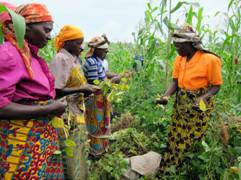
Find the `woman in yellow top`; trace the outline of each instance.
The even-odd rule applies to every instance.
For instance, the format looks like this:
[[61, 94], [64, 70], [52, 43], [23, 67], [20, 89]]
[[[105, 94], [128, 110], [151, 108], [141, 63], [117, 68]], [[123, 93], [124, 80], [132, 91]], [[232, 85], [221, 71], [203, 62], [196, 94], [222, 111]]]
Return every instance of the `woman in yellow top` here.
[[[70, 136], [69, 138], [73, 139], [76, 143], [77, 147], [74, 148], [74, 158], [69, 158], [65, 156], [64, 159], [65, 166], [67, 166], [67, 171], [65, 168], [65, 177], [68, 179], [86, 179], [87, 172], [88, 170], [86, 164], [85, 158], [86, 154], [86, 148], [84, 145], [87, 139], [86, 136], [86, 131], [84, 117], [85, 108], [84, 105], [84, 96], [89, 95], [95, 91], [94, 86], [87, 84], [82, 70], [79, 57], [83, 49], [82, 45], [84, 38], [83, 32], [78, 28], [74, 26], [67, 25], [62, 28], [58, 34], [55, 39], [55, 44], [57, 52], [51, 63], [51, 70], [55, 77], [55, 85], [57, 97], [65, 96], [68, 104], [66, 112], [63, 116], [65, 123], [70, 124], [70, 131], [69, 129]], [[64, 139], [66, 137], [61, 137]]]
[[161, 165], [161, 170], [164, 170], [171, 165], [179, 165], [182, 159], [184, 152], [189, 150], [190, 147], [195, 143], [201, 140], [204, 136], [207, 130], [209, 120], [213, 106], [212, 100], [214, 96], [219, 90], [222, 83], [221, 70], [221, 62], [218, 56], [208, 51], [204, 50], [201, 46], [201, 40], [190, 25], [186, 25], [174, 32], [172, 38], [177, 51], [179, 55], [175, 59], [173, 71], [173, 82], [163, 96], [157, 100], [157, 103], [166, 105], [170, 96], [176, 93], [176, 97], [174, 106], [174, 110], [170, 127], [170, 131], [168, 135], [167, 149], [163, 157]]

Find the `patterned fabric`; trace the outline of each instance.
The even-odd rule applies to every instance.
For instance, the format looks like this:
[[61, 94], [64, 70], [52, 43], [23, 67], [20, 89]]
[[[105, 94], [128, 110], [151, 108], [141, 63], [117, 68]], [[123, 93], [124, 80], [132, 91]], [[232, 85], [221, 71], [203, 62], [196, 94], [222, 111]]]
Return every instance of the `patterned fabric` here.
[[178, 55], [175, 60], [173, 70], [173, 77], [174, 79], [178, 79], [178, 87], [189, 90], [195, 90], [213, 85], [221, 85], [222, 83], [221, 66], [221, 59], [216, 56], [212, 54], [201, 51], [197, 51], [189, 61], [186, 59], [188, 58]]
[[90, 140], [90, 154], [95, 155], [100, 155], [108, 150], [109, 140], [108, 141], [108, 136], [110, 133], [110, 119], [111, 105], [109, 101], [103, 95], [100, 91], [97, 91], [94, 96], [88, 98], [85, 105], [86, 105], [86, 122], [88, 134], [88, 136]]
[[46, 22], [53, 21], [51, 16], [45, 5], [36, 3], [31, 3], [27, 4], [24, 4], [17, 7], [15, 11], [18, 14], [24, 17], [25, 19], [26, 24], [31, 23]]
[[184, 25], [180, 28], [178, 28], [173, 32], [172, 37], [173, 42], [179, 43], [188, 42], [192, 42], [194, 47], [200, 50], [203, 50], [201, 39], [197, 33], [195, 31], [191, 25], [187, 24], [185, 25]]
[[[20, 15], [24, 17], [26, 23], [30, 23], [43, 22], [52, 21], [52, 18], [44, 5], [33, 3], [31, 4], [27, 4], [19, 6], [15, 9], [15, 12]], [[5, 21], [2, 27], [5, 40], [11, 42], [13, 46], [17, 49], [20, 54], [25, 65], [25, 66], [30, 78], [33, 79], [33, 71], [31, 65], [31, 53], [27, 43], [24, 39], [23, 46], [23, 48], [18, 47], [18, 46], [12, 26], [12, 22]]]
[[103, 66], [102, 61], [101, 59], [95, 56], [93, 56], [91, 57], [86, 59], [86, 60], [83, 67], [85, 75], [85, 77], [89, 80], [98, 80], [103, 81], [106, 77], [105, 71]]
[[108, 49], [109, 47], [109, 43], [110, 43], [108, 39], [104, 33], [102, 36], [100, 36], [92, 38], [88, 44], [88, 45], [90, 48], [88, 52], [86, 54], [86, 58], [88, 58], [92, 56], [93, 56], [94, 50], [95, 48], [104, 49]]
[[178, 165], [181, 163], [184, 153], [188, 151], [192, 146], [195, 142], [200, 142], [205, 135], [208, 127], [208, 121], [210, 118], [213, 107], [213, 99], [208, 99], [207, 111], [202, 111], [198, 108], [194, 107], [197, 98], [201, 96], [206, 93], [206, 90], [188, 91], [180, 89], [177, 93], [176, 100], [174, 106], [174, 111], [171, 124], [170, 124], [168, 136], [167, 149], [163, 156], [162, 161], [160, 166], [162, 171], [164, 171], [172, 165]]
[[[59, 134], [61, 141], [60, 140], [61, 148], [62, 152], [64, 153], [63, 158], [65, 177], [66, 179], [77, 180], [82, 179], [86, 179], [88, 170], [87, 160], [87, 153], [88, 149], [87, 140], [87, 134], [84, 115], [85, 109], [84, 102], [84, 98], [83, 94], [78, 93], [66, 96], [67, 104], [66, 112], [62, 116], [66, 124], [70, 126], [69, 135], [68, 139], [75, 141], [76, 145], [73, 150], [74, 157], [68, 157], [64, 152], [65, 146], [64, 142], [67, 138], [63, 134]], [[87, 82], [86, 81], [79, 62], [79, 58], [73, 56], [65, 50], [63, 49], [58, 53], [57, 53], [53, 60], [51, 65], [51, 69], [56, 78], [56, 85], [59, 89], [66, 88], [70, 88], [79, 87]], [[58, 70], [61, 69], [61, 71]]]
[[74, 40], [84, 38], [84, 35], [82, 31], [77, 27], [69, 25], [65, 25], [60, 31], [58, 35], [56, 36], [55, 41], [55, 46], [58, 53], [63, 47], [65, 41]]
[[[32, 120], [0, 120], [0, 179], [56, 179], [64, 179], [64, 176], [62, 163], [62, 159], [61, 155], [55, 155], [55, 151], [59, 150], [58, 137], [56, 129], [52, 127], [50, 123], [49, 124], [50, 119], [45, 117]], [[41, 104], [45, 104], [48, 102], [41, 102]]]

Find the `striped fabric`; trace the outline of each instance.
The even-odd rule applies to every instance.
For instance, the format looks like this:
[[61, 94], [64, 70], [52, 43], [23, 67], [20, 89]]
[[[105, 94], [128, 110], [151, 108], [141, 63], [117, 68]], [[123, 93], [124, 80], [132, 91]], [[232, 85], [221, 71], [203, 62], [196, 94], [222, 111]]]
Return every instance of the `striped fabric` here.
[[106, 77], [104, 68], [102, 64], [102, 60], [99, 58], [95, 56], [93, 56], [91, 57], [86, 59], [86, 60], [83, 66], [84, 71], [85, 75], [85, 76], [87, 79], [88, 80], [98, 80], [103, 81], [105, 78]]

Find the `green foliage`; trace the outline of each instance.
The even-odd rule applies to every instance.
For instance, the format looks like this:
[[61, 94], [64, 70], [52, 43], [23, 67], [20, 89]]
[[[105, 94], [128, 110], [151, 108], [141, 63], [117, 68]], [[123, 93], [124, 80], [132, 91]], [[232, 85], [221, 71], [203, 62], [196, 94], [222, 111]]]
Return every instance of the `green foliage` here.
[[121, 175], [128, 165], [127, 161], [124, 159], [124, 155], [120, 152], [118, 152], [114, 154], [114, 156], [111, 154], [105, 154], [100, 160], [92, 162], [92, 166], [90, 170], [91, 173], [90, 174], [88, 178], [90, 180], [111, 180], [116, 179], [114, 180], [119, 180], [121, 179]]
[[[225, 18], [227, 23], [221, 30], [214, 30], [207, 24], [203, 24], [205, 7], [201, 7], [196, 3], [189, 3], [182, 1], [175, 4], [170, 0], [163, 0], [157, 5], [148, 3], [145, 15], [144, 23], [140, 25], [138, 31], [133, 33], [134, 43], [112, 43], [107, 57], [112, 71], [119, 73], [126, 70], [133, 71], [133, 77], [128, 81], [129, 89], [121, 95], [122, 101], [113, 103], [113, 110], [119, 114], [124, 114], [128, 113], [133, 123], [129, 122], [124, 126], [120, 126], [118, 117], [112, 122], [114, 126], [122, 127], [127, 129], [118, 131], [111, 136], [111, 141], [109, 152], [102, 156], [100, 160], [91, 160], [90, 179], [121, 179], [122, 171], [128, 166], [125, 158], [135, 155], [139, 155], [152, 150], [161, 153], [165, 150], [169, 123], [171, 119], [172, 112], [173, 98], [166, 107], [156, 106], [155, 101], [156, 95], [164, 93], [171, 79], [172, 65], [176, 54], [174, 46], [171, 43], [170, 35], [179, 20], [173, 20], [174, 14], [181, 13], [186, 15], [185, 22], [191, 23], [196, 28], [198, 33], [202, 37], [205, 47], [219, 55], [222, 60], [222, 66], [223, 84], [216, 98], [216, 103], [215, 110], [209, 123], [209, 129], [203, 141], [198, 143], [185, 155], [183, 163], [181, 167], [171, 167], [169, 174], [161, 175], [162, 179], [225, 179], [223, 180], [240, 179], [241, 173], [240, 174], [241, 141], [241, 129], [240, 125], [241, 109], [241, 84], [239, 84], [241, 77], [240, 54], [241, 43], [240, 26], [241, 13], [239, 0], [230, 0]], [[133, 70], [134, 55], [144, 55], [144, 65], [137, 71]], [[228, 124], [228, 134], [229, 138], [227, 144], [222, 142], [221, 125], [224, 122]], [[52, 41], [46, 48], [42, 54], [50, 60], [55, 52]], [[103, 84], [103, 88], [108, 92], [113, 88], [111, 84]], [[201, 103], [200, 108], [205, 111], [205, 104]], [[219, 16], [222, 12], [217, 12], [214, 16]]]

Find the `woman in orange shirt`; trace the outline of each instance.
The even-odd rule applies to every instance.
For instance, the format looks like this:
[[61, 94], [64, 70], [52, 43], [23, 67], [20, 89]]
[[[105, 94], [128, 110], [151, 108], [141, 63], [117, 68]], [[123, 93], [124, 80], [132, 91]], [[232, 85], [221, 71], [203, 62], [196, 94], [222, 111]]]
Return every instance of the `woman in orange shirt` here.
[[179, 165], [182, 159], [184, 152], [189, 150], [190, 147], [195, 143], [201, 140], [207, 131], [208, 123], [213, 107], [212, 99], [219, 90], [222, 83], [221, 70], [221, 62], [218, 56], [202, 48], [200, 39], [191, 26], [186, 25], [172, 33], [172, 38], [177, 51], [179, 55], [175, 59], [173, 70], [173, 81], [165, 93], [161, 98], [157, 99], [157, 103], [167, 105], [169, 97], [176, 93], [176, 96], [172, 121], [170, 125], [170, 131], [168, 135], [167, 150], [163, 156], [161, 164], [161, 170], [164, 171], [171, 165]]

